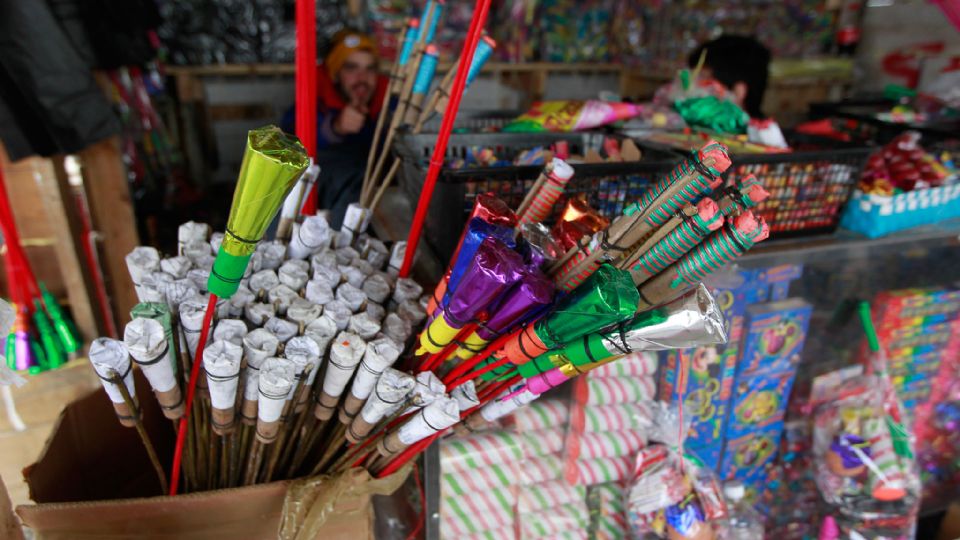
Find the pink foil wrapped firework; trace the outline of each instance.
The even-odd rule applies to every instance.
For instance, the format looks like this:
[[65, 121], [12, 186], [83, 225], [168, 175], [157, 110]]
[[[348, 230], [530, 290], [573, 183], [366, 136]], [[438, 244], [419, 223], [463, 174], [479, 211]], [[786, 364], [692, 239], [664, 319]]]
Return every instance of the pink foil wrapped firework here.
[[569, 132], [595, 128], [639, 115], [643, 108], [638, 104], [592, 100], [582, 101], [568, 100], [536, 102], [531, 109], [506, 126], [502, 131], [509, 132], [540, 132], [544, 131]]

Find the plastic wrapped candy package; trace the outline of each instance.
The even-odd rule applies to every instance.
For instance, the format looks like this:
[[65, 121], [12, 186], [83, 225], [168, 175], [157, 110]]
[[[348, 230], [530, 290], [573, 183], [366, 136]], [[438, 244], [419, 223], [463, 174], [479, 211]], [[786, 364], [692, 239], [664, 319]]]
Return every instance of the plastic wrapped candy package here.
[[879, 376], [869, 375], [848, 380], [834, 389], [828, 398], [819, 402], [814, 417], [813, 450], [815, 469], [815, 480], [822, 497], [830, 506], [840, 528], [847, 534], [853, 531], [867, 538], [891, 537], [910, 537], [919, 507], [920, 482], [912, 447], [912, 436], [899, 421], [900, 409], [886, 379]]
[[682, 454], [677, 450], [680, 439], [688, 430], [681, 427], [676, 407], [659, 403], [654, 412], [654, 424], [649, 433], [650, 440], [655, 442], [640, 451], [626, 490], [626, 500], [628, 520], [634, 538], [643, 539], [696, 540], [713, 540], [717, 538], [717, 521], [727, 518], [727, 508], [714, 473], [703, 465], [696, 456], [689, 453]]

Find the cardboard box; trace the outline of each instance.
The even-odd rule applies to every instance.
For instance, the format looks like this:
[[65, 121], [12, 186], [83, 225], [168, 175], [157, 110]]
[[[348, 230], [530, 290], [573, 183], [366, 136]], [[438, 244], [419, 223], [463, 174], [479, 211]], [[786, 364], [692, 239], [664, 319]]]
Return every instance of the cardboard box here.
[[[333, 477], [326, 476], [175, 496], [159, 496], [158, 482], [135, 430], [121, 427], [103, 390], [98, 390], [66, 406], [37, 462], [23, 470], [33, 500], [39, 504], [18, 506], [16, 512], [38, 540], [52, 540], [84, 538], [191, 539], [229, 538], [234, 540], [269, 538], [317, 538], [355, 540], [374, 538], [372, 495], [393, 493], [408, 476], [409, 466], [387, 479], [371, 480], [366, 470], [355, 469]], [[136, 371], [136, 390], [143, 409], [144, 423], [163, 463], [170, 463], [175, 433], [169, 420], [164, 419], [142, 376]]]
[[775, 375], [783, 373], [794, 373], [799, 362], [806, 336], [813, 307], [802, 299], [790, 299], [782, 301], [752, 306], [748, 306], [745, 318], [744, 339], [740, 357], [737, 367], [737, 380], [738, 384], [746, 375], [763, 373]]

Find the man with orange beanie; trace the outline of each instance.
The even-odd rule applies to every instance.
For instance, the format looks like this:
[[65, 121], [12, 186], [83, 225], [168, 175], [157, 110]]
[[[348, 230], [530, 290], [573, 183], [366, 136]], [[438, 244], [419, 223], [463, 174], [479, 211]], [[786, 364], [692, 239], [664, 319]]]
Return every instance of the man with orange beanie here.
[[[318, 208], [330, 210], [331, 225], [338, 227], [348, 204], [359, 199], [365, 165], [374, 134], [376, 121], [389, 80], [379, 72], [377, 49], [371, 37], [353, 30], [346, 29], [337, 33], [331, 41], [323, 63], [317, 70], [317, 161], [322, 170], [318, 186]], [[280, 126], [287, 132], [294, 133], [295, 112], [292, 106], [284, 116]]]

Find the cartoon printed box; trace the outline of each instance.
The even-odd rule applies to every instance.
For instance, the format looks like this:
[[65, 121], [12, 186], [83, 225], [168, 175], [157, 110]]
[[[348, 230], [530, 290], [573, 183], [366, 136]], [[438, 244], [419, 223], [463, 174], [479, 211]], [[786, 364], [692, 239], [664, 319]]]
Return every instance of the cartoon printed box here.
[[801, 299], [789, 299], [784, 301], [748, 306], [745, 317], [744, 337], [733, 386], [733, 399], [730, 407], [725, 436], [728, 441], [753, 433], [782, 421], [794, 380], [808, 329], [812, 306]]

